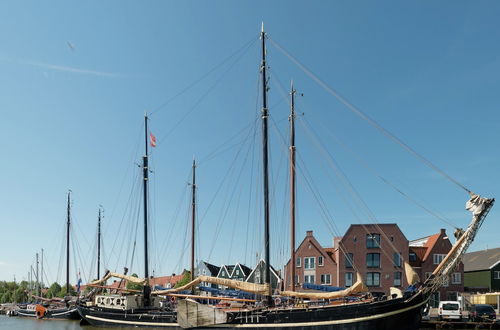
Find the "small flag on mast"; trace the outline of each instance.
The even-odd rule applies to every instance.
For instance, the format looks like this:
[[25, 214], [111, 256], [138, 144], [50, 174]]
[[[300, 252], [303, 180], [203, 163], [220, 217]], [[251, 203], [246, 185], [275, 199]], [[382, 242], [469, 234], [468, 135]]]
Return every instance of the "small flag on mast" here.
[[156, 147], [156, 138], [150, 131], [150, 144], [152, 147]]

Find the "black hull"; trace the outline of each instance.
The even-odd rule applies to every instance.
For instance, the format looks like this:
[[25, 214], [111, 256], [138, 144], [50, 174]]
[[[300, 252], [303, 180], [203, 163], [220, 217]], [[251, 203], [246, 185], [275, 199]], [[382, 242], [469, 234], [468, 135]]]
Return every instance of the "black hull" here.
[[[343, 329], [358, 330], [372, 329], [389, 330], [395, 329], [412, 330], [419, 329], [422, 310], [428, 300], [419, 294], [410, 301], [399, 299], [378, 302], [358, 304], [350, 304], [338, 306], [329, 306], [313, 307], [306, 309], [297, 309], [279, 308], [256, 312], [229, 312], [229, 322], [224, 324], [217, 324], [207, 327], [201, 327], [197, 329], [255, 328], [277, 330]], [[130, 311], [126, 313], [122, 311], [106, 310], [101, 308], [80, 306], [78, 309], [81, 316], [89, 323], [96, 326], [130, 326], [155, 327], [169, 329], [181, 329], [176, 322], [176, 315], [172, 312], [156, 313], [144, 311]]]
[[[76, 320], [80, 320], [81, 318], [76, 307], [69, 308], [47, 309], [45, 315], [39, 319], [57, 319]], [[16, 311], [15, 316], [21, 317], [36, 318], [36, 312], [32, 310], [21, 309]]]

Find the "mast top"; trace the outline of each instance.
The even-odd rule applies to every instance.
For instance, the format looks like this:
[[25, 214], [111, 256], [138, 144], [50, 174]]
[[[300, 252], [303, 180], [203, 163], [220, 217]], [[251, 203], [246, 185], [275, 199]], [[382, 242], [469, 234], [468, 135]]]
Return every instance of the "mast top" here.
[[264, 23], [262, 20], [261, 28], [261, 32], [264, 33]]

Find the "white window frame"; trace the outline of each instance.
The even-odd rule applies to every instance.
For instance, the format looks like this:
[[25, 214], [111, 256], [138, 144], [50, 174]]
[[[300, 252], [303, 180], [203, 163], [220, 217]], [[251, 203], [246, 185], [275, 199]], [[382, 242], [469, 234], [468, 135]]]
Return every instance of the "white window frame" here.
[[433, 254], [433, 264], [436, 265], [437, 265], [445, 258], [446, 254]]
[[[381, 273], [379, 272], [367, 272], [366, 275], [366, 285], [369, 287], [380, 287], [381, 283]], [[378, 274], [378, 284], [375, 284], [375, 281], [374, 281], [376, 277], [375, 274]], [[370, 282], [369, 279], [370, 278], [369, 276], [371, 273], [371, 280]], [[371, 285], [370, 283], [371, 282]]]
[[304, 283], [315, 284], [315, 276], [313, 275], [304, 275]]
[[493, 278], [494, 279], [496, 280], [500, 279], [500, 271], [494, 271]]
[[460, 272], [456, 272], [452, 274], [452, 284], [461, 284], [461, 274]]
[[[320, 284], [330, 285], [331, 283], [331, 274], [321, 274], [320, 277]], [[327, 280], [328, 278], [328, 282]]]
[[[394, 272], [394, 278], [393, 283], [394, 287], [398, 287], [402, 286], [402, 272]], [[399, 278], [396, 277], [396, 274], [399, 274]]]
[[400, 253], [398, 252], [394, 252], [393, 257], [393, 262], [396, 267], [401, 267], [402, 263], [402, 258]]
[[304, 269], [310, 269], [308, 270], [315, 269], [315, 257], [304, 257]]
[[296, 257], [296, 264], [295, 264], [297, 268], [300, 268], [301, 266], [301, 257]]
[[324, 258], [323, 256], [319, 256], [318, 259], [318, 266], [324, 266]]
[[353, 272], [346, 272], [344, 276], [345, 284], [346, 287], [349, 287], [353, 285], [353, 279], [354, 277]]

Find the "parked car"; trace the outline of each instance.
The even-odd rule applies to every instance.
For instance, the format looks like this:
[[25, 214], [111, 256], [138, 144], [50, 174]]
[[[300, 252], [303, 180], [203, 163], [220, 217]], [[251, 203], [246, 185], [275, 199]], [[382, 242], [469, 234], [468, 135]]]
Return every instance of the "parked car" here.
[[496, 317], [496, 315], [495, 311], [491, 305], [483, 304], [475, 304], [477, 305], [473, 305], [470, 307], [469, 316], [469, 320], [472, 321], [476, 322], [487, 321], [495, 321]]
[[462, 309], [460, 305], [460, 302], [456, 301], [442, 301], [439, 303], [438, 312], [438, 316], [439, 320], [448, 319], [453, 319], [461, 321], [462, 319]]

